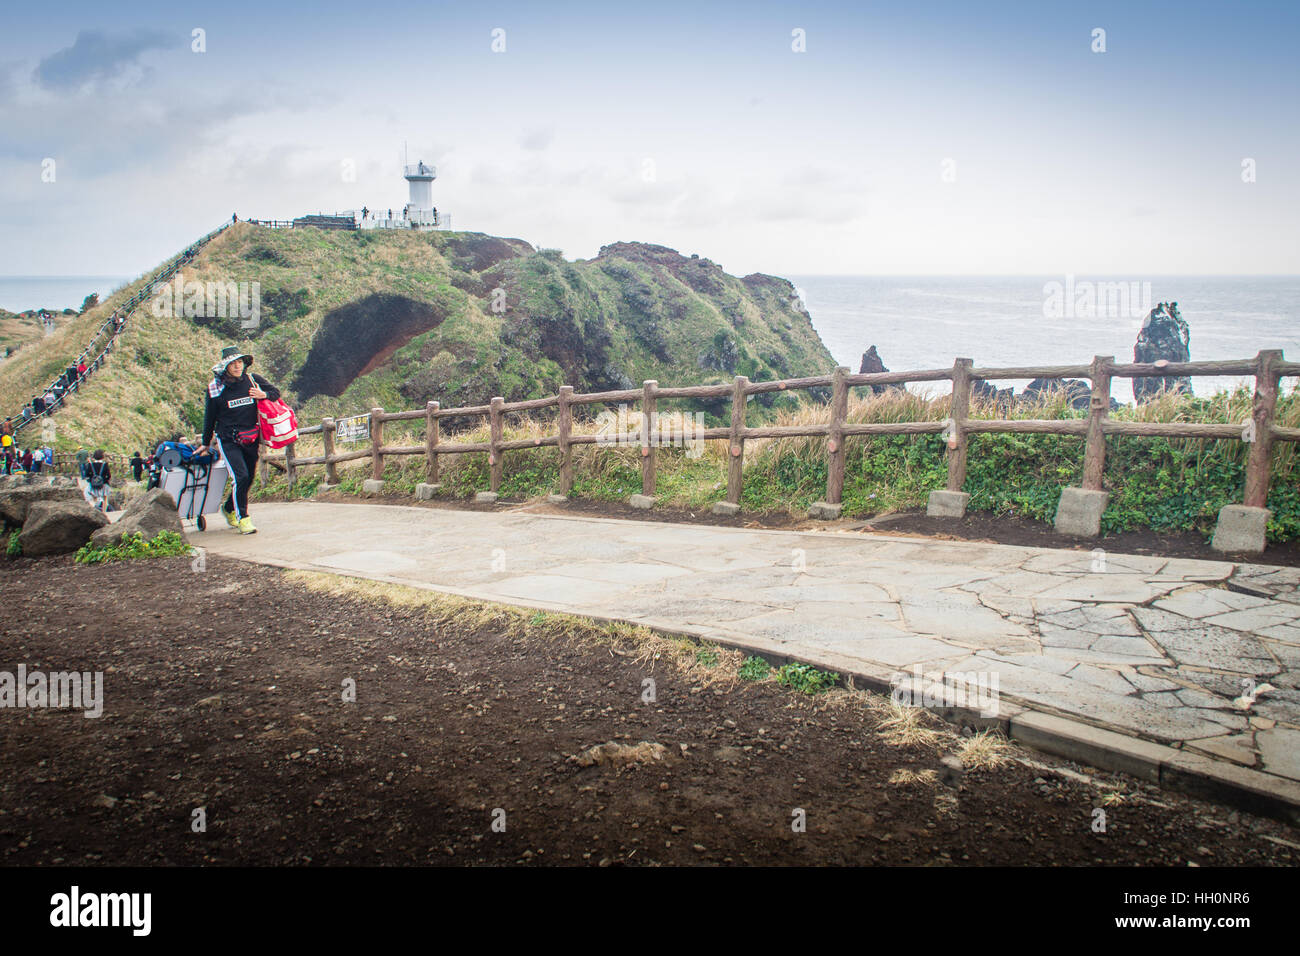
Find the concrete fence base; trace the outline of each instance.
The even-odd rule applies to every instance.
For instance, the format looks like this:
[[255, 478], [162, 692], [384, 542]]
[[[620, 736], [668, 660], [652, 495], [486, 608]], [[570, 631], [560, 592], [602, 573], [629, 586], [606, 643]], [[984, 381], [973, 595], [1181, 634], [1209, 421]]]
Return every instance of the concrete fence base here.
[[441, 486], [440, 484], [418, 483], [415, 487], [415, 496], [417, 500], [432, 500]]
[[968, 493], [943, 490], [932, 490], [928, 496], [926, 513], [928, 517], [958, 518], [964, 517], [970, 496]]
[[1056, 532], [1063, 534], [1084, 537], [1095, 537], [1099, 535], [1101, 518], [1108, 502], [1109, 492], [1089, 490], [1079, 488], [1067, 487], [1063, 488], [1054, 523]]
[[840, 517], [842, 510], [842, 504], [819, 501], [809, 505], [808, 514], [810, 518], [821, 520], [835, 520]]
[[633, 494], [629, 499], [629, 504], [636, 509], [648, 510], [654, 507], [655, 501], [654, 497], [638, 494]]
[[479, 492], [475, 494], [475, 503], [487, 503], [489, 504], [496, 503], [498, 499], [498, 493], [487, 491], [489, 492]]
[[713, 514], [723, 516], [733, 516], [739, 513], [740, 509], [740, 505], [735, 503], [723, 501], [713, 503], [711, 510]]
[[367, 479], [362, 482], [362, 492], [368, 494], [378, 494], [382, 493], [384, 486], [384, 480]]
[[1227, 505], [1220, 509], [1211, 545], [1213, 549], [1226, 552], [1261, 552], [1265, 549], [1267, 523], [1272, 513], [1269, 509], [1237, 505]]

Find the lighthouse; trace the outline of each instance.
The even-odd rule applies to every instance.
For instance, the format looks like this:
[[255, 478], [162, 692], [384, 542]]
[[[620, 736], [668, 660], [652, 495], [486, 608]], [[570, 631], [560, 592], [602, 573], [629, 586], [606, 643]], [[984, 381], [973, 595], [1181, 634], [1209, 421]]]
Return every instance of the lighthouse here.
[[406, 219], [415, 227], [437, 227], [438, 217], [432, 201], [432, 183], [436, 176], [435, 168], [420, 161], [415, 164], [405, 165], [404, 176], [409, 186], [409, 202], [405, 210]]

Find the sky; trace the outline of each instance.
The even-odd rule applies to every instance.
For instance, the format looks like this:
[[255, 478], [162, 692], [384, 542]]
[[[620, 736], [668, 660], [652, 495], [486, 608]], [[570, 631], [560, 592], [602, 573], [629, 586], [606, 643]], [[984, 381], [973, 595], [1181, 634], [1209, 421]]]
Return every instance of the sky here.
[[816, 3], [406, 3], [73, 3], [5, 5], [0, 36], [0, 274], [137, 275], [229, 218], [285, 218], [320, 211], [399, 208], [408, 200], [402, 158], [435, 165], [434, 202], [455, 228], [521, 238], [584, 259], [612, 241], [646, 241], [709, 257], [734, 274], [1061, 275], [1292, 274], [1300, 272], [1300, 2], [1055, 3]]

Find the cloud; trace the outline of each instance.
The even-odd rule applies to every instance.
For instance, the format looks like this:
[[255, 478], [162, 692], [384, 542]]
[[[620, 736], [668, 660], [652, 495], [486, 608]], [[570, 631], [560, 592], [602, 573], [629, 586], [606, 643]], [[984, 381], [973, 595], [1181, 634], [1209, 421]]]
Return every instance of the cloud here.
[[549, 146], [554, 137], [554, 130], [550, 128], [537, 128], [526, 132], [519, 140], [520, 147], [529, 151], [543, 151]]
[[57, 51], [41, 60], [33, 73], [34, 80], [46, 89], [58, 91], [72, 91], [92, 82], [111, 79], [129, 72], [142, 54], [152, 49], [165, 49], [178, 43], [177, 36], [156, 30], [139, 29], [127, 34], [111, 35], [99, 30], [80, 30], [71, 46]]

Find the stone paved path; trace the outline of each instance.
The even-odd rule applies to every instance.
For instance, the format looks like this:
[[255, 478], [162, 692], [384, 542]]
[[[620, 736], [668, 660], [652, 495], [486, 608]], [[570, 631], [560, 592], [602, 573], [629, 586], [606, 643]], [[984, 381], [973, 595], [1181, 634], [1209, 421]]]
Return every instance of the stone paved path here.
[[533, 514], [522, 511], [479, 512], [394, 506], [300, 502], [257, 506], [258, 535], [240, 537], [224, 528], [191, 536], [192, 542], [217, 553], [261, 562], [369, 577], [534, 607], [635, 621], [784, 655], [850, 673], [897, 679], [909, 675], [995, 675], [1003, 706], [1053, 714], [1296, 781], [1300, 776], [1300, 569], [827, 532], [799, 533]]

